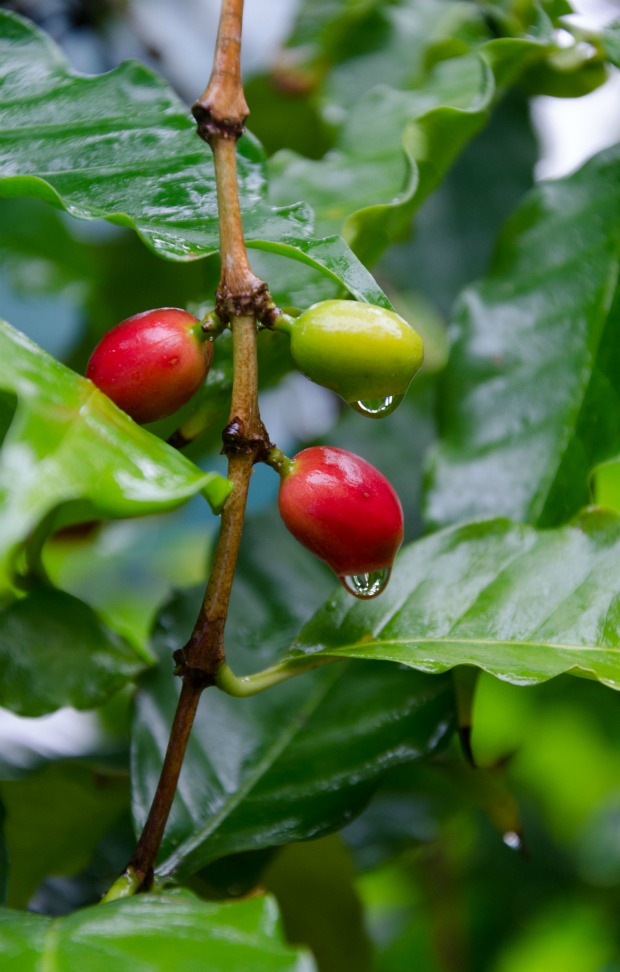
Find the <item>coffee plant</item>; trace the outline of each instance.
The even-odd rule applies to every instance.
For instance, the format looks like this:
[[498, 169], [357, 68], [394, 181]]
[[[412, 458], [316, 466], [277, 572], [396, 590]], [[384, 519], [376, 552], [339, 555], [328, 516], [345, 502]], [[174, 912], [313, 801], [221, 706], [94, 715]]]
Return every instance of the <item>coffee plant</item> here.
[[[186, 100], [156, 71], [133, 59], [96, 73], [79, 73], [37, 19], [37, 4], [7, 3], [0, 12], [0, 707], [0, 967], [7, 972], [193, 969], [286, 972], [611, 972], [620, 968], [619, 730], [620, 640], [620, 145], [611, 145], [564, 178], [533, 183], [539, 151], [528, 115], [532, 96], [586, 97], [620, 66], [620, 21], [596, 32], [577, 27], [567, 0], [383, 0], [298, 2], [290, 35], [272, 65], [242, 80], [242, 0], [223, 0], [210, 81]], [[132, 28], [121, 5], [65, 5], [81, 28], [94, 19], [100, 44]]]

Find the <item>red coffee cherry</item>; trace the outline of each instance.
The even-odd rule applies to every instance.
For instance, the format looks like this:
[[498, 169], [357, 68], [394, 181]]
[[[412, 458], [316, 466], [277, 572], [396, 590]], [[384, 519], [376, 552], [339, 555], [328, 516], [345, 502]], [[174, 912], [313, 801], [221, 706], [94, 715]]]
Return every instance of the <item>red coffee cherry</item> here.
[[280, 514], [286, 526], [297, 540], [329, 565], [350, 593], [362, 598], [376, 597], [386, 587], [395, 555], [403, 540], [403, 512], [398, 496], [389, 482], [378, 470], [359, 456], [335, 447], [311, 447], [301, 452], [282, 468], [278, 502]]
[[171, 415], [191, 398], [206, 378], [213, 356], [213, 344], [206, 339], [199, 320], [185, 310], [174, 308], [160, 308], [139, 313], [125, 320], [106, 333], [93, 352], [87, 366], [86, 376], [118, 406], [141, 425]]

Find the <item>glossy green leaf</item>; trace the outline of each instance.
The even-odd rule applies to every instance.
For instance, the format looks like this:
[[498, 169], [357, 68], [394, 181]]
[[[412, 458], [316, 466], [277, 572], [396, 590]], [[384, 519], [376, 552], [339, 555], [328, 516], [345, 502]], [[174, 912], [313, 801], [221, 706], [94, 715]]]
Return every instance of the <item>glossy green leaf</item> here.
[[575, 525], [544, 531], [502, 520], [479, 522], [444, 531], [408, 546], [397, 560], [390, 583], [383, 595], [371, 602], [355, 602], [344, 592], [327, 602], [296, 638], [286, 665], [297, 666], [310, 654], [371, 660], [383, 659], [437, 674], [458, 665], [473, 665], [515, 684], [535, 684], [567, 671], [584, 674], [620, 690], [620, 519], [595, 510], [584, 514]]
[[441, 423], [442, 440], [431, 462], [426, 516], [435, 525], [496, 514], [546, 525], [564, 522], [589, 500], [589, 477], [594, 465], [618, 455], [620, 434], [620, 298], [617, 286], [620, 261], [620, 148], [616, 146], [598, 155], [571, 177], [542, 185], [529, 196], [503, 231], [491, 272], [481, 283], [464, 292], [454, 318], [452, 351], [445, 378]]
[[[179, 259], [216, 250], [219, 244], [213, 165], [209, 148], [195, 135], [195, 125], [188, 111], [165, 82], [141, 65], [130, 61], [99, 77], [81, 76], [70, 70], [63, 56], [48, 37], [14, 14], [0, 13], [1, 114], [2, 124], [0, 175], [3, 195], [38, 195], [82, 219], [102, 218], [135, 228], [152, 248]], [[293, 235], [308, 224], [308, 215], [302, 206], [276, 212], [266, 204], [260, 149], [251, 138], [245, 138], [240, 149], [239, 177], [247, 235], [253, 238], [267, 226], [276, 239]]]
[[[18, 16], [0, 10], [0, 196], [37, 196], [81, 219], [103, 219], [135, 229], [149, 246], [166, 258], [184, 260], [219, 252], [217, 201], [211, 151], [196, 135], [195, 125], [188, 110], [158, 75], [131, 61], [100, 77], [81, 76], [70, 70], [61, 53], [46, 36]], [[342, 241], [313, 241], [312, 213], [304, 203], [275, 209], [268, 204], [263, 150], [249, 134], [239, 141], [237, 174], [244, 229], [248, 245], [271, 246], [284, 255], [312, 265], [336, 279], [356, 296], [375, 302], [382, 292]]]
[[208, 969], [213, 972], [247, 969], [253, 972], [312, 972], [316, 968], [311, 958], [283, 943], [275, 904], [271, 898], [256, 898], [233, 904], [218, 904], [203, 902], [187, 891], [171, 891], [161, 895], [150, 894], [85, 909], [65, 918], [52, 919], [45, 916], [0, 909], [0, 959], [4, 972], [45, 972], [54, 968], [67, 972], [136, 972], [137, 968], [153, 972], [168, 972], [172, 969]]
[[61, 519], [54, 523], [144, 515], [174, 508], [201, 491], [215, 509], [220, 509], [230, 489], [230, 483], [217, 474], [203, 472], [159, 439], [139, 427], [90, 382], [69, 370], [5, 323], [0, 321], [0, 389], [9, 393], [8, 426], [0, 455], [0, 572], [6, 579], [18, 568], [17, 559], [40, 524], [51, 526], [50, 516], [62, 506]]
[[[160, 875], [193, 873], [215, 859], [245, 850], [254, 850], [319, 835], [337, 828], [362, 809], [387, 767], [432, 753], [448, 736], [453, 726], [453, 698], [449, 682], [380, 664], [365, 666], [337, 665], [293, 680], [251, 699], [235, 699], [210, 689], [199, 708], [157, 870]], [[331, 575], [289, 536], [274, 515], [244, 531], [245, 546], [235, 584], [227, 631], [228, 660], [239, 672], [256, 670], [274, 662], [314, 607], [334, 587]], [[171, 675], [171, 652], [185, 642], [198, 611], [199, 597], [179, 597], [162, 615], [156, 642], [163, 663], [145, 677], [138, 699], [133, 738], [134, 814], [138, 828], [143, 824], [156, 785], [178, 692]]]
[[40, 588], [15, 602], [0, 613], [0, 706], [24, 716], [41, 716], [64, 706], [80, 709], [93, 708], [101, 704], [145, 667], [145, 659], [104, 625], [91, 608], [81, 600], [52, 588]]

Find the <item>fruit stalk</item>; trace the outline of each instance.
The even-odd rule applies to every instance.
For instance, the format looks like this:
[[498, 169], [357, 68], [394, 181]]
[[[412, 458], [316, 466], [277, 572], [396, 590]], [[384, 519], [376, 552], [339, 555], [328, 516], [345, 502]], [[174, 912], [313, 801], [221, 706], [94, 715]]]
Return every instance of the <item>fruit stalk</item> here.
[[247, 257], [242, 228], [236, 170], [236, 142], [242, 131], [248, 112], [242, 87], [239, 61], [243, 6], [243, 0], [223, 0], [213, 70], [207, 89], [193, 107], [199, 133], [210, 145], [213, 152], [220, 222], [221, 277], [217, 292], [216, 313], [221, 320], [229, 323], [233, 338], [233, 383], [230, 418], [223, 435], [224, 451], [228, 458], [228, 476], [235, 486], [221, 514], [221, 525], [211, 573], [200, 614], [187, 644], [175, 653], [176, 672], [184, 681], [161, 774], [147, 820], [130, 865], [109, 891], [106, 900], [149, 889], [200, 696], [205, 688], [215, 684], [215, 675], [224, 662], [224, 628], [241, 537], [250, 477], [254, 463], [267, 454], [271, 445], [259, 414], [256, 339], [256, 319], [262, 317], [271, 300], [265, 284], [252, 273]]

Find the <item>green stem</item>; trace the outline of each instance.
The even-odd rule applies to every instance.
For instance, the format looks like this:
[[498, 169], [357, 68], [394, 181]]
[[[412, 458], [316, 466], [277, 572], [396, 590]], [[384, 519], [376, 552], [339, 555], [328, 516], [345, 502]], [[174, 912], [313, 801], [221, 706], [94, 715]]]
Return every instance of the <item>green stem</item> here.
[[272, 468], [283, 478], [289, 475], [292, 471], [295, 462], [289, 458], [278, 448], [274, 446], [269, 451], [263, 461]]
[[295, 319], [290, 314], [280, 310], [276, 315], [269, 323], [268, 325], [270, 329], [281, 332], [290, 333], [295, 325]]
[[132, 896], [139, 890], [141, 882], [141, 878], [132, 867], [128, 867], [112, 885], [108, 891], [101, 900], [101, 903], [106, 903]]
[[293, 660], [289, 659], [254, 674], [245, 676], [236, 676], [226, 662], [222, 663], [215, 676], [215, 683], [217, 687], [227, 694], [239, 698], [246, 698], [260, 693], [290, 678], [298, 676], [328, 664], [348, 660], [343, 657], [308, 656]]

